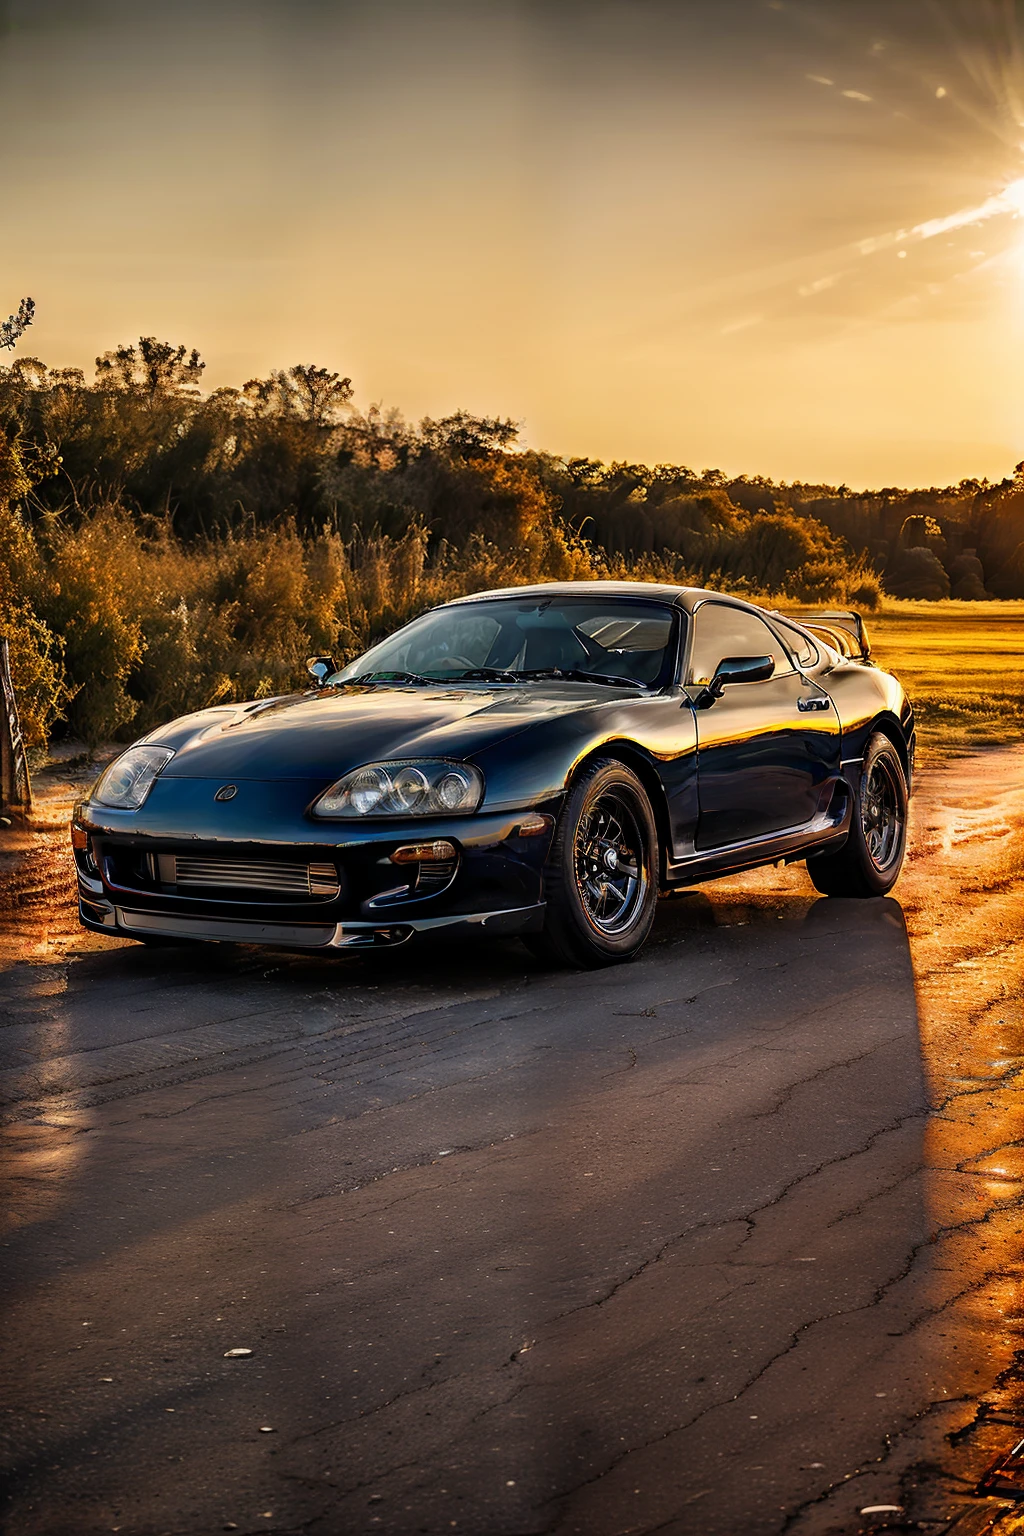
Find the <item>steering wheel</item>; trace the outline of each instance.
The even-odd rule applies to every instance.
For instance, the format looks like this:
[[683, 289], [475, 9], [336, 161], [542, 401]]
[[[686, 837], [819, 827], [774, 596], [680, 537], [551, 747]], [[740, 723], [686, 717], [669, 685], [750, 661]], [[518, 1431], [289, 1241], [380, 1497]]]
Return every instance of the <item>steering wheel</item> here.
[[476, 670], [478, 665], [470, 659], [458, 654], [448, 654], [428, 664], [433, 667], [448, 666], [452, 669], [457, 667], [466, 670]]

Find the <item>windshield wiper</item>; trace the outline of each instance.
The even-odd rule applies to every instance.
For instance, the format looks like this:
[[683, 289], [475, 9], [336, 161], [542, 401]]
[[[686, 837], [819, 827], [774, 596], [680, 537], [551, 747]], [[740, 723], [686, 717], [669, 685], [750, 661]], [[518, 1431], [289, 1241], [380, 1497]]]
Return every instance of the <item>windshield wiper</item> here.
[[574, 668], [554, 669], [535, 669], [527, 671], [519, 671], [513, 675], [518, 680], [553, 678], [557, 680], [564, 679], [575, 681], [593, 682], [615, 686], [646, 687], [644, 683], [634, 679], [617, 675], [605, 675]]
[[363, 685], [379, 682], [415, 683], [431, 686], [447, 685], [458, 681], [515, 682], [549, 679], [590, 682], [621, 687], [647, 687], [638, 680], [618, 675], [600, 674], [573, 668], [561, 669], [555, 668], [512, 671], [494, 668], [482, 667], [438, 678], [433, 678], [402, 670], [387, 670], [373, 671], [341, 680], [340, 685]]
[[352, 678], [342, 679], [343, 684], [367, 684], [380, 681], [387, 681], [426, 684], [434, 687], [441, 680], [402, 670], [384, 670], [368, 672]]

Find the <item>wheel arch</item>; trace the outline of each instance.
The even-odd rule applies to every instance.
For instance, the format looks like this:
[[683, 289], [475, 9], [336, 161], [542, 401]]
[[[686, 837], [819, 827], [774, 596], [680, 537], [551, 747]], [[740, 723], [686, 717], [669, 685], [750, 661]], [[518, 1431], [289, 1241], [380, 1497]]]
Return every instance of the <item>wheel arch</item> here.
[[884, 711], [875, 718], [865, 732], [863, 738], [863, 745], [865, 749], [872, 735], [877, 733], [886, 736], [897, 750], [909, 791], [911, 775], [908, 744], [902, 728], [895, 716]]
[[654, 817], [659, 846], [658, 850], [660, 867], [659, 882], [663, 882], [667, 862], [671, 848], [669, 813], [664, 787], [654, 762], [642, 748], [631, 742], [614, 739], [591, 748], [574, 766], [568, 781], [567, 788], [584, 768], [596, 759], [609, 758], [620, 762], [634, 772], [645, 789]]

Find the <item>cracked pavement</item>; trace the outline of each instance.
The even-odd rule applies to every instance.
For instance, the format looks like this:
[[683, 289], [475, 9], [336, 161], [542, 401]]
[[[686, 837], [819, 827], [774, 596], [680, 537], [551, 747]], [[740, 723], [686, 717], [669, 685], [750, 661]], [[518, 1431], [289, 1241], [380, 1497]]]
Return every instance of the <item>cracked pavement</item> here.
[[925, 769], [915, 801], [912, 854], [893, 899], [857, 903], [816, 898], [802, 867], [757, 872], [663, 902], [651, 945], [637, 964], [591, 974], [544, 972], [515, 942], [331, 959], [225, 947], [157, 950], [76, 935], [65, 914], [67, 867], [56, 833], [36, 840], [28, 875], [7, 876], [6, 963], [0, 971], [0, 1088], [7, 1223], [2, 1240], [5, 1529], [14, 1536], [242, 1532], [625, 1536], [658, 1531], [698, 1536], [838, 1536], [865, 1528], [863, 1506], [901, 1505], [897, 1527], [941, 1531], [966, 1507], [984, 1463], [1024, 1435], [1023, 1161], [1024, 750], [998, 749]]

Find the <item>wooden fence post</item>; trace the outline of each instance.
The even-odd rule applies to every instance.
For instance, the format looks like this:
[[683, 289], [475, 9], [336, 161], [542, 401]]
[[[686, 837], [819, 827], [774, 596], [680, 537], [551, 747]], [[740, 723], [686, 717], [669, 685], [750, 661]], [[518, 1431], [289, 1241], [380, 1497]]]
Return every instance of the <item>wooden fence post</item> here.
[[0, 810], [23, 815], [30, 811], [32, 800], [30, 778], [10, 668], [8, 638], [0, 636]]

